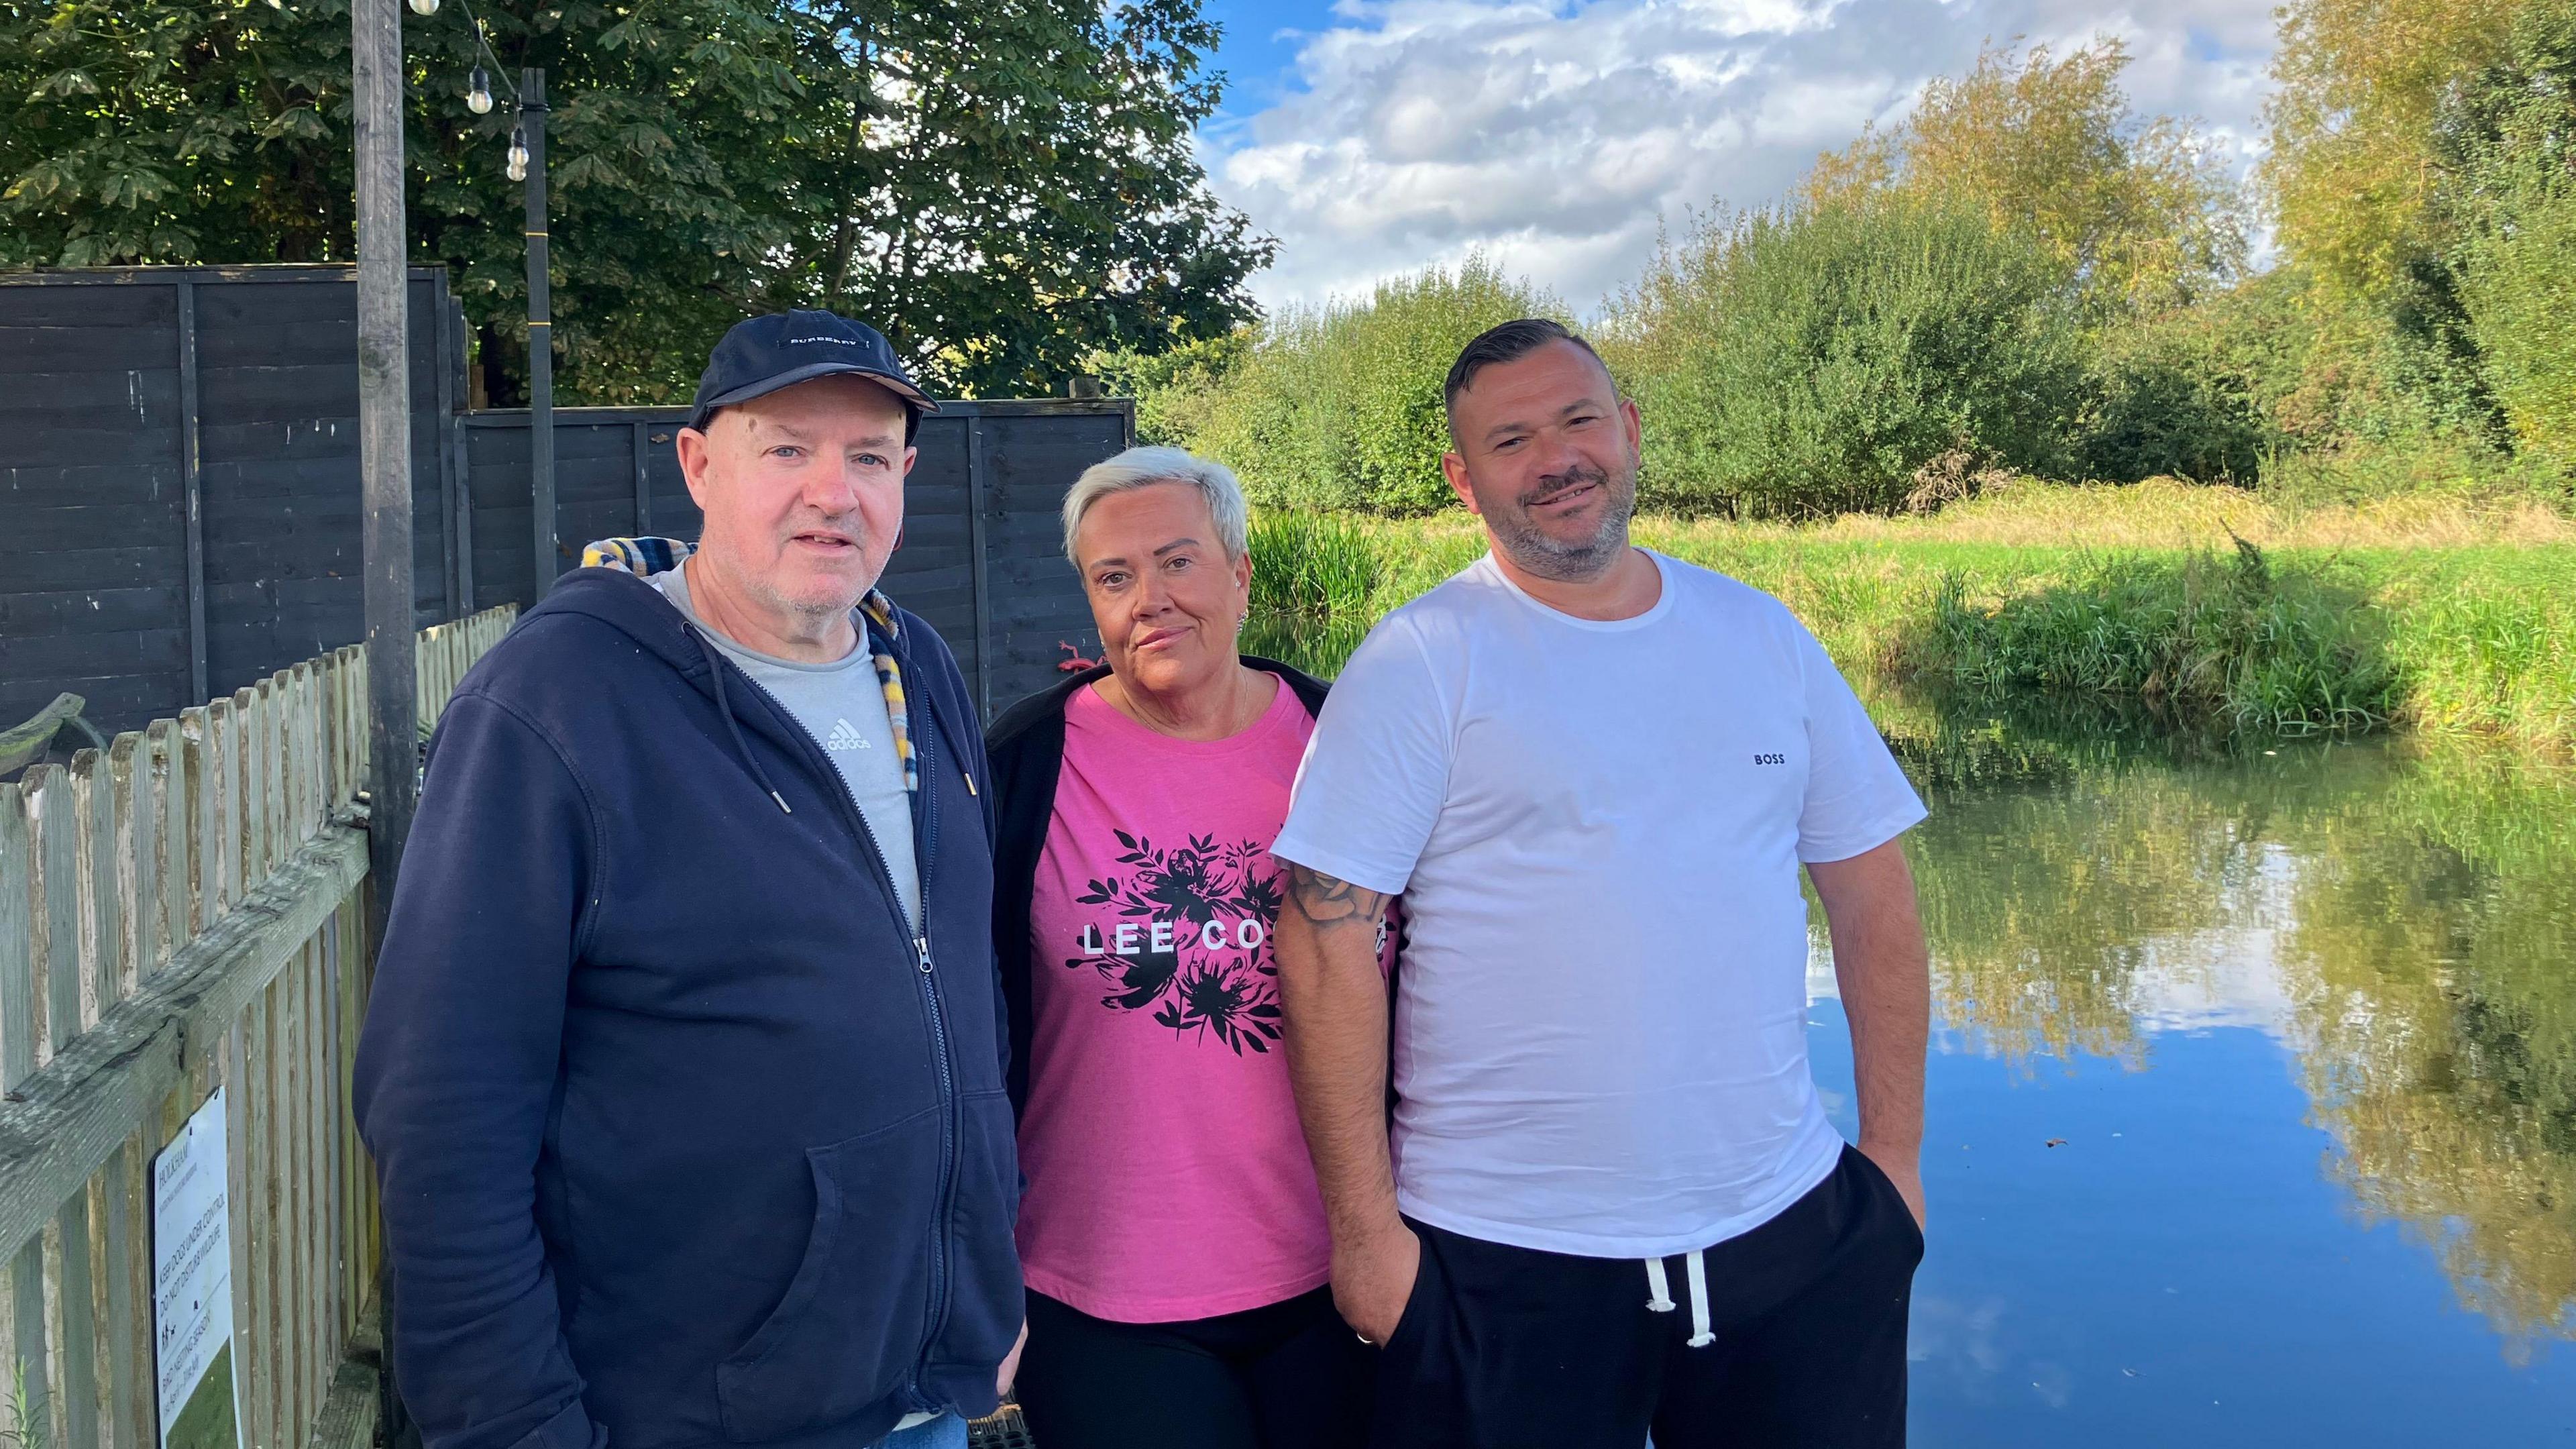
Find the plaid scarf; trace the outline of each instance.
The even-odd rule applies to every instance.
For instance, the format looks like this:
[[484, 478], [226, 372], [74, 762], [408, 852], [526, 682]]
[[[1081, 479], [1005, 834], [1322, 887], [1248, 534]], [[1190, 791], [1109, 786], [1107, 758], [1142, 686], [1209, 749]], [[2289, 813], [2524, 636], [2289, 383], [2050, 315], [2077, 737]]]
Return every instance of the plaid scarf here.
[[[899, 665], [889, 645], [899, 636], [900, 624], [894, 605], [882, 592], [872, 588], [859, 600], [858, 609], [869, 626], [862, 629], [884, 696], [891, 732], [907, 791], [918, 793], [919, 783], [915, 751], [907, 727], [907, 703]], [[617, 538], [596, 540], [583, 548], [580, 566], [620, 570], [641, 578], [679, 568], [696, 547], [682, 540], [660, 537]]]

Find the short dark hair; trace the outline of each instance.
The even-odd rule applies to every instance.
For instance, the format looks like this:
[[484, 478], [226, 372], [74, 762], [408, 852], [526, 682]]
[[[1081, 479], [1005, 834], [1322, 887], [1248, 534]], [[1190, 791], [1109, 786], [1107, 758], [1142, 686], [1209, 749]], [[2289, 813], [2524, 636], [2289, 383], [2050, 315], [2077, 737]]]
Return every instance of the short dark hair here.
[[1446, 376], [1444, 405], [1453, 412], [1457, 398], [1468, 389], [1478, 373], [1490, 365], [1515, 361], [1553, 342], [1571, 343], [1609, 371], [1592, 345], [1562, 324], [1547, 318], [1523, 318], [1499, 324], [1478, 335], [1464, 347]]

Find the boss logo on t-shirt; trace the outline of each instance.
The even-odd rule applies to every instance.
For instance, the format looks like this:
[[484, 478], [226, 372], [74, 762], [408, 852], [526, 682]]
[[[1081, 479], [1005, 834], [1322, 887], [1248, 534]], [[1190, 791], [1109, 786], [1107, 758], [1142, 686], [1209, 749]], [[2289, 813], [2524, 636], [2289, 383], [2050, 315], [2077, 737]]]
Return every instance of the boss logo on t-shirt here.
[[1758, 752], [1753, 755], [1753, 763], [1759, 766], [1770, 766], [1785, 765], [1786, 761], [1785, 754], [1777, 752]]

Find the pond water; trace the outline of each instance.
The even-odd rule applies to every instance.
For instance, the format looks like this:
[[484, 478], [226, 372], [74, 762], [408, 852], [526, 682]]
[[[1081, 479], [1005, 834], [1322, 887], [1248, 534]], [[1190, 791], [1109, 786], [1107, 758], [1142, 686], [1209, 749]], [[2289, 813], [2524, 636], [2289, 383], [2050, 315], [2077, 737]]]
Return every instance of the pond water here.
[[[2576, 773], [2464, 747], [2418, 750], [2386, 741], [2183, 742], [2133, 731], [2000, 719], [1888, 697], [1871, 705], [1934, 812], [1910, 840], [1937, 972], [1924, 1170], [1933, 1219], [1913, 1313], [1913, 1442], [1919, 1446], [2576, 1445], [2576, 778]], [[1853, 1132], [1848, 1041], [1821, 941], [1809, 974], [1814, 1067], [1844, 1131]], [[1303, 640], [1305, 663], [1336, 664], [1348, 639]]]
[[[2576, 778], [2509, 758], [2372, 743], [2269, 743], [2194, 753], [2118, 736], [2054, 743], [2001, 723], [1963, 726], [1882, 701], [1878, 709], [1934, 811], [1911, 843], [1936, 960], [1937, 1017], [1924, 1156], [1933, 1245], [1917, 1282], [1913, 1422], [1921, 1445], [2576, 1444], [2576, 1072]], [[1849, 1133], [1849, 1045], [1822, 953], [1811, 972], [1811, 1048]]]

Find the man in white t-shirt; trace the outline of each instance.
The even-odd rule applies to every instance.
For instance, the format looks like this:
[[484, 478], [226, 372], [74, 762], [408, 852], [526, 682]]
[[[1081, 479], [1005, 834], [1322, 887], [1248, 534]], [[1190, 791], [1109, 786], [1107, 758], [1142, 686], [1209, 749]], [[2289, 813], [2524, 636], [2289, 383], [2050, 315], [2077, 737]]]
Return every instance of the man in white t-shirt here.
[[[1276, 940], [1293, 1080], [1332, 1225], [1334, 1299], [1356, 1332], [1384, 1348], [1375, 1439], [1385, 1449], [1638, 1449], [1650, 1428], [1658, 1449], [1850, 1449], [1903, 1443], [1907, 1298], [1923, 1245], [1918, 1160], [1929, 991], [1926, 949], [1899, 838], [1925, 811], [1853, 694], [1811, 635], [1781, 603], [1736, 581], [1629, 545], [1641, 421], [1589, 346], [1553, 322], [1520, 320], [1472, 341], [1448, 376], [1449, 482], [1488, 530], [1491, 553], [1379, 624], [1350, 660], [1321, 716], [1275, 853], [1291, 867]], [[1807, 917], [1797, 874], [1803, 864], [1825, 907], [1857, 1064], [1861, 1143], [1847, 1147], [1825, 1117], [1804, 1051]], [[1387, 901], [1401, 893], [1408, 927], [1392, 1017], [1371, 945]], [[1397, 1105], [1386, 1122], [1389, 1045]]]

